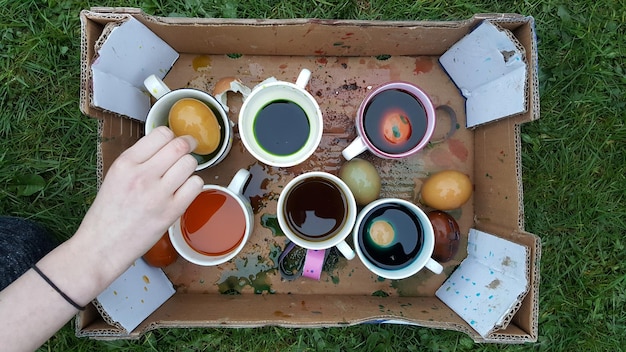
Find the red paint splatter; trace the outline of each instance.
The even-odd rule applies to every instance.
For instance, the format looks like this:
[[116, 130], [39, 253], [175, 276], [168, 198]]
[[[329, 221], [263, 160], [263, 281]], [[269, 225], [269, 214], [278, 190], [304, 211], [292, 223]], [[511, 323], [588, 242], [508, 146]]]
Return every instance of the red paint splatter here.
[[417, 57], [415, 60], [415, 68], [413, 72], [417, 75], [417, 74], [430, 72], [429, 71], [433, 69], [433, 62], [427, 57]]
[[361, 64], [365, 64], [366, 60], [365, 62], [365, 59], [361, 58], [359, 62]]
[[461, 161], [466, 161], [469, 154], [469, 150], [465, 147], [464, 143], [457, 139], [449, 139], [448, 142], [448, 147], [451, 153], [457, 158]]
[[286, 64], [282, 64], [278, 67], [281, 69], [285, 69], [289, 66]]
[[323, 57], [319, 58], [315, 61], [318, 62], [320, 64], [324, 65], [328, 63], [327, 58]]
[[348, 39], [355, 33], [346, 33], [344, 37], [341, 37], [342, 40]]
[[325, 53], [325, 51], [321, 49], [317, 49], [319, 50], [316, 50], [313, 52], [317, 55], [324, 55]]

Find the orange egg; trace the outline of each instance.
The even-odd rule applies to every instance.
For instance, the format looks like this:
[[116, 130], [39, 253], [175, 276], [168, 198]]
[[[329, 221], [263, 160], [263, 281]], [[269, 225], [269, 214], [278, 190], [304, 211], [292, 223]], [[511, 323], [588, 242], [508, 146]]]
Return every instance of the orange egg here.
[[150, 265], [156, 267], [164, 267], [169, 265], [175, 262], [178, 256], [178, 254], [172, 245], [167, 231], [155, 245], [143, 255], [143, 259]]
[[422, 186], [421, 191], [421, 201], [428, 206], [440, 210], [450, 210], [458, 208], [468, 201], [473, 191], [473, 186], [468, 176], [458, 171], [452, 170], [446, 170], [434, 174], [427, 179]]
[[391, 143], [396, 144], [405, 142], [410, 138], [412, 131], [411, 125], [409, 119], [403, 111], [398, 109], [393, 110], [385, 114], [382, 121], [383, 126], [383, 131], [385, 139]]
[[220, 143], [220, 133], [221, 127], [214, 112], [204, 103], [194, 98], [183, 98], [176, 102], [171, 108], [169, 112], [169, 126], [176, 136], [189, 135], [196, 139], [197, 143], [197, 148], [193, 151], [197, 154], [204, 155], [210, 154], [216, 150]]

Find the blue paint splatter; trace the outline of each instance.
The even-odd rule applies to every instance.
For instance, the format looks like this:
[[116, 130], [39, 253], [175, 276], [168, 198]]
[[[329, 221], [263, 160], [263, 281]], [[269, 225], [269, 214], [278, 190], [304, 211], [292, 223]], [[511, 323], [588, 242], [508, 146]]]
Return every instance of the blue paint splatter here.
[[478, 298], [481, 294], [480, 293], [476, 293], [476, 295]]
[[477, 323], [473, 320], [471, 320], [470, 324], [473, 325], [475, 325]]
[[487, 298], [489, 299], [493, 299], [493, 297], [495, 296], [491, 295]]

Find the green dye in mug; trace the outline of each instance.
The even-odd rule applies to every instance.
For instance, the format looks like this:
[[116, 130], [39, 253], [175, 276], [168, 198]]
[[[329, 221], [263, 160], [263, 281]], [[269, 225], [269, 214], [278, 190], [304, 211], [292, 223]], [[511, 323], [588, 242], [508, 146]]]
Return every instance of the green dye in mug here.
[[304, 147], [308, 139], [310, 132], [310, 126], [308, 118], [304, 110], [297, 104], [288, 100], [277, 100], [271, 102], [263, 107], [257, 114], [254, 121], [253, 126], [254, 135], [257, 142], [264, 150], [271, 154], [281, 156], [286, 156], [294, 154]]

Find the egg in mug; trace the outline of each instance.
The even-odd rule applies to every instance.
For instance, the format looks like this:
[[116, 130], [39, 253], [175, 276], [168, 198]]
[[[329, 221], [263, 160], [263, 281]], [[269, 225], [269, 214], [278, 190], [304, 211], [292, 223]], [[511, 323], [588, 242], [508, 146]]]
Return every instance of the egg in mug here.
[[168, 120], [170, 128], [176, 136], [189, 135], [193, 137], [197, 142], [197, 146], [193, 153], [204, 155], [210, 154], [216, 150], [220, 143], [220, 133], [221, 127], [214, 112], [204, 103], [199, 100], [192, 98], [184, 98], [177, 101], [171, 108], [169, 112]]

